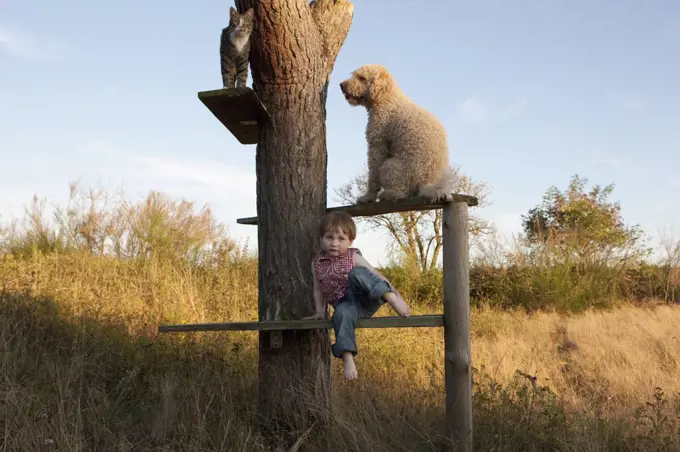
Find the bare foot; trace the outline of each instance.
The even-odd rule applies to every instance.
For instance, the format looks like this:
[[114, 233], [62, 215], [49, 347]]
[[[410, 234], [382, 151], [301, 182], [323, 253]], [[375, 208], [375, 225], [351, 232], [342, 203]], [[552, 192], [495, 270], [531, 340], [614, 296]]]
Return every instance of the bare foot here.
[[344, 374], [345, 379], [350, 380], [354, 380], [358, 378], [358, 374], [353, 356], [351, 352], [344, 352], [342, 355]]
[[387, 303], [391, 304], [390, 305], [399, 316], [404, 317], [410, 317], [410, 310], [408, 306], [403, 299], [398, 293], [394, 292], [386, 292], [383, 296]]

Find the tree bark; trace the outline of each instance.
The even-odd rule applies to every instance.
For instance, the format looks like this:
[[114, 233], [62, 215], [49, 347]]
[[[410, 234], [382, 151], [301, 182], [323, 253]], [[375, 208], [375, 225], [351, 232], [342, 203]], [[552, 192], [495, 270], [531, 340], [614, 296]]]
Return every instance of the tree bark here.
[[[354, 5], [345, 0], [322, 0], [309, 3], [303, 0], [236, 0], [237, 9], [242, 13], [252, 6], [255, 11], [255, 27], [252, 35], [250, 60], [253, 88], [273, 119], [261, 129], [256, 150], [259, 280], [258, 320], [297, 319], [313, 313], [311, 261], [319, 246], [317, 226], [327, 207], [326, 102], [329, 78], [337, 56], [351, 25]], [[328, 330], [283, 331], [281, 348], [270, 348], [270, 332], [260, 332], [258, 414], [265, 437], [282, 439], [287, 447], [315, 423], [324, 422], [330, 407], [330, 336]]]

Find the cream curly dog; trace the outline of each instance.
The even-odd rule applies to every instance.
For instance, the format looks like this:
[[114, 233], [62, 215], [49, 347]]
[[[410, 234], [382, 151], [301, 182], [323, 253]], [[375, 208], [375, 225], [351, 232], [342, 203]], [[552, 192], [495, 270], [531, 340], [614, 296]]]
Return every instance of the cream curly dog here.
[[381, 188], [380, 199], [393, 201], [417, 195], [434, 200], [450, 200], [453, 186], [453, 173], [449, 167], [447, 139], [445, 129], [435, 116], [412, 102], [400, 89], [394, 79], [384, 66], [369, 64], [356, 69], [350, 78], [340, 83], [340, 88], [349, 104], [355, 106], [364, 106], [368, 113], [366, 136], [368, 147], [368, 183], [367, 192], [357, 200], [358, 204], [375, 201]]

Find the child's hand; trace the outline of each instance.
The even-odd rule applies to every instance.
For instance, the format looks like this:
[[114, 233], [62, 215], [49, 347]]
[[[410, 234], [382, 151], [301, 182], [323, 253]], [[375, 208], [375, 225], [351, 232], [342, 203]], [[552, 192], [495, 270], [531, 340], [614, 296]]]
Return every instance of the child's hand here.
[[324, 319], [325, 316], [324, 313], [316, 313], [310, 316], [304, 317], [303, 318], [302, 320], [320, 320]]

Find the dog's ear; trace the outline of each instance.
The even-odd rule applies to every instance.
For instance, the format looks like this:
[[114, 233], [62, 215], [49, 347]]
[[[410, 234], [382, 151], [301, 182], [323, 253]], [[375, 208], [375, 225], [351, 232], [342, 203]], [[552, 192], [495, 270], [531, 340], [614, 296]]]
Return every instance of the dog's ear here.
[[377, 70], [375, 74], [371, 83], [370, 91], [370, 95], [371, 99], [376, 100], [386, 93], [390, 91], [393, 87], [393, 82], [391, 77], [389, 73], [384, 68], [380, 68], [382, 69]]

